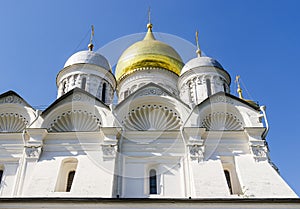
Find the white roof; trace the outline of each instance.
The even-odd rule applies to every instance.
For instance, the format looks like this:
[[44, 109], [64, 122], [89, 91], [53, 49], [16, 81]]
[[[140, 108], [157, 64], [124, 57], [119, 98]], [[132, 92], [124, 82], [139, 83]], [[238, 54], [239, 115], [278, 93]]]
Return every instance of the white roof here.
[[109, 71], [111, 71], [111, 69], [110, 65], [108, 61], [105, 57], [100, 54], [93, 51], [89, 51], [88, 50], [84, 51], [80, 51], [72, 55], [66, 62], [64, 66], [65, 67], [75, 64], [91, 64], [99, 66]]
[[196, 57], [187, 62], [184, 66], [181, 71], [181, 75], [182, 75], [186, 72], [191, 69], [193, 69], [197, 67], [207, 67], [211, 66], [212, 67], [216, 67], [220, 69], [224, 70], [224, 69], [220, 63], [214, 59], [209, 57]]

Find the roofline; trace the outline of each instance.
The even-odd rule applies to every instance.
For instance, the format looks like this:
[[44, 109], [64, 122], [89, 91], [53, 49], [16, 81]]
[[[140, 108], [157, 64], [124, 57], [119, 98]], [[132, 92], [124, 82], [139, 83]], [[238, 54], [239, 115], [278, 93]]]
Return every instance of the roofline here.
[[300, 198], [105, 198], [83, 197], [16, 197], [18, 198], [12, 197], [8, 197], [4, 198], [0, 198], [1, 203], [7, 202], [6, 203], [20, 202], [33, 203], [49, 202], [72, 203], [236, 203], [246, 204], [269, 203], [283, 203], [300, 204]]
[[227, 96], [244, 104], [251, 107], [252, 108], [258, 111], [260, 110], [259, 105], [257, 106], [255, 106], [240, 98], [228, 93], [223, 92], [219, 92], [215, 94], [214, 94], [207, 98], [197, 105], [194, 107], [200, 106], [205, 103], [209, 101], [212, 97], [214, 97], [218, 95], [223, 95]]
[[110, 109], [109, 106], [104, 103], [99, 99], [88, 92], [77, 87], [73, 89], [63, 95], [57, 99], [49, 106], [42, 112], [41, 116], [43, 116], [47, 114], [49, 113], [47, 112], [50, 112], [52, 108], [56, 106], [58, 103], [62, 101], [69, 96], [75, 92], [80, 92], [85, 94], [95, 99], [99, 102], [103, 104], [107, 109]]
[[114, 108], [117, 109], [124, 103], [129, 99], [132, 97], [134, 97], [138, 91], [141, 91], [146, 88], [150, 86], [155, 86], [155, 87], [163, 89], [168, 95], [169, 96], [178, 101], [184, 105], [189, 109], [191, 109], [187, 104], [180, 99], [176, 97], [175, 97], [166, 89], [152, 82], [149, 83], [143, 86], [134, 92], [129, 95], [129, 96], [124, 99], [119, 103], [118, 102], [117, 106]]
[[3, 97], [4, 97], [8, 96], [12, 94], [22, 99], [25, 104], [29, 107], [35, 110], [35, 108], [34, 108], [22, 97], [17, 93], [15, 91], [11, 90], [10, 90], [6, 92], [5, 92], [1, 94], [0, 93], [0, 98]]

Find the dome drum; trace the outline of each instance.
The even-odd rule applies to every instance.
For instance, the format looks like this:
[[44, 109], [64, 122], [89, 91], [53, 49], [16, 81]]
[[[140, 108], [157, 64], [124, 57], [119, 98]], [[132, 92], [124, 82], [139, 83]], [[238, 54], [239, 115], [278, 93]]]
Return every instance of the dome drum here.
[[111, 68], [106, 58], [99, 54], [95, 52], [91, 51], [80, 51], [71, 56], [65, 64], [64, 68], [59, 72], [56, 79], [58, 90], [58, 98], [73, 89], [77, 87], [82, 89], [88, 92], [103, 101], [104, 103], [109, 104], [113, 101], [113, 97], [116, 86], [116, 81], [114, 76], [111, 71]]
[[131, 94], [142, 87], [150, 83], [154, 83], [162, 87], [172, 94], [176, 97], [179, 95], [179, 90], [178, 92], [177, 86], [178, 76], [172, 72], [158, 68], [150, 68], [146, 67], [148, 68], [143, 68], [142, 70], [134, 72], [131, 76], [129, 76], [125, 79], [122, 80], [118, 85], [117, 94], [118, 92], [118, 98], [119, 102], [123, 100]]
[[191, 60], [186, 63], [181, 72], [178, 82], [178, 89], [180, 89], [180, 98], [188, 103], [192, 106], [196, 105], [200, 103], [210, 96], [216, 93], [220, 92], [224, 92], [229, 93], [230, 91], [229, 87], [231, 80], [230, 75], [224, 69], [219, 62], [209, 57], [203, 57], [199, 56]]

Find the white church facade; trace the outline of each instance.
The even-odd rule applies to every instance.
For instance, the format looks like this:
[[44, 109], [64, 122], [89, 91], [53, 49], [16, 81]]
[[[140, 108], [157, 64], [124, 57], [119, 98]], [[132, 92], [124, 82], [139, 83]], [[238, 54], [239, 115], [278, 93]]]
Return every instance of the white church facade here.
[[[111, 200], [122, 199], [160, 200], [189, 201], [204, 199], [233, 200], [254, 199], [259, 204], [259, 199], [290, 199], [299, 198], [281, 177], [269, 157], [266, 139], [268, 124], [265, 108], [252, 101], [244, 99], [240, 88], [238, 88], [239, 98], [230, 93], [231, 76], [217, 60], [202, 55], [199, 46], [195, 58], [185, 64], [175, 49], [163, 42], [156, 40], [152, 32], [152, 24], [148, 23], [147, 32], [143, 40], [136, 42], [124, 51], [118, 62], [114, 74], [107, 59], [93, 50], [93, 45], [89, 44], [89, 50], [77, 52], [69, 58], [57, 76], [57, 100], [43, 111], [36, 110], [15, 92], [9, 91], [0, 95], [0, 197], [9, 205], [28, 198], [34, 202], [45, 198], [45, 202], [59, 198], [74, 198], [81, 203], [91, 198], [96, 198], [99, 204], [101, 197], [113, 205]], [[113, 104], [115, 93], [118, 99], [117, 104]], [[120, 202], [119, 208], [125, 207], [126, 203]], [[23, 207], [31, 204], [25, 201]]]

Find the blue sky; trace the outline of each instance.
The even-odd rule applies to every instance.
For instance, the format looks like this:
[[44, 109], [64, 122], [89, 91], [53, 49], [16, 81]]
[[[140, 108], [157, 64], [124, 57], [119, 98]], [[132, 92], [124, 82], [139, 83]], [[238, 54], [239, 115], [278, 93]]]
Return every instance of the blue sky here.
[[[77, 51], [85, 49], [88, 42], [88, 33], [93, 23], [95, 27], [95, 48], [97, 49], [109, 42], [126, 35], [144, 32], [147, 21], [147, 10], [150, 5], [152, 12], [152, 21], [154, 25], [154, 31], [176, 35], [194, 44], [195, 29], [199, 30], [199, 38], [201, 47], [205, 54], [218, 60], [231, 75], [233, 80], [236, 74], [241, 75], [244, 92], [244, 96], [267, 106], [267, 114], [271, 128], [267, 138], [270, 148], [272, 161], [279, 167], [282, 176], [295, 191], [300, 195], [300, 169], [299, 164], [300, 154], [299, 150], [300, 144], [298, 130], [300, 112], [298, 108], [299, 98], [299, 80], [300, 76], [297, 61], [300, 57], [300, 48], [299, 44], [300, 32], [300, 0], [253, 0], [249, 1], [233, 0], [185, 0], [179, 1], [165, 0], [87, 1], [64, 1], [60, 0], [46, 1], [29, 1], [2, 0], [0, 4], [0, 58], [1, 62], [0, 69], [1, 75], [0, 94], [12, 89], [19, 94], [30, 104], [35, 107], [47, 106], [56, 100], [56, 88], [55, 80], [57, 73], [61, 70], [67, 58]], [[234, 82], [231, 89], [232, 94], [236, 94]]]

